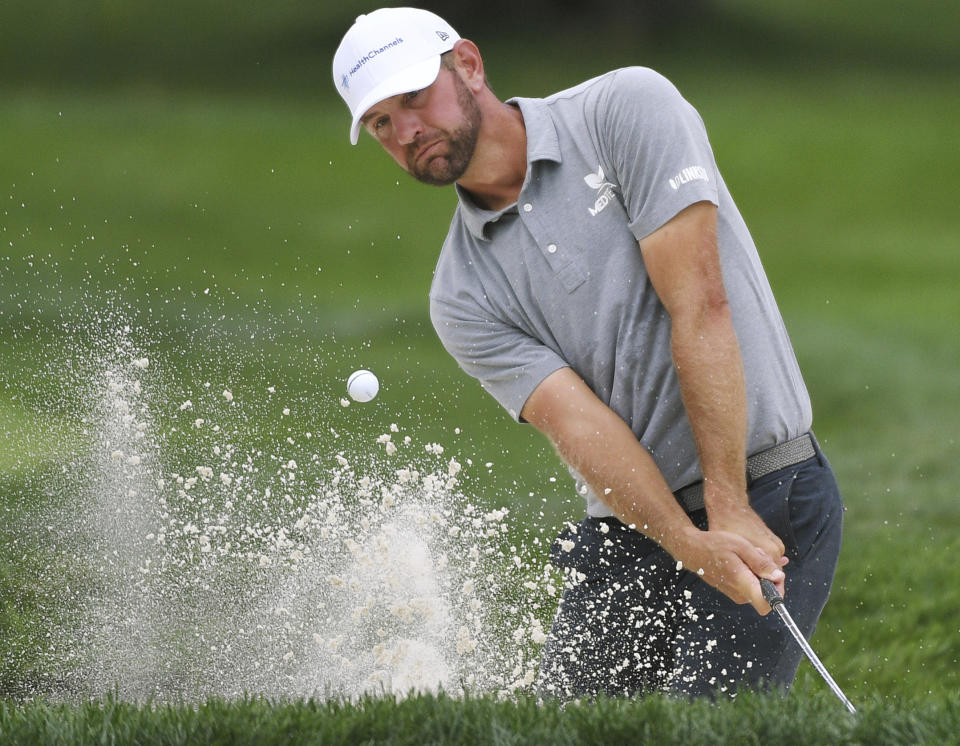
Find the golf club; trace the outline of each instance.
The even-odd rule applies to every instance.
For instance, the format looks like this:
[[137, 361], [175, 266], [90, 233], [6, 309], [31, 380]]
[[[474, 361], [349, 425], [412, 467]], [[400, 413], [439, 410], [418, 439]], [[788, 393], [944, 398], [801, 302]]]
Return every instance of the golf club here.
[[759, 578], [764, 598], [778, 614], [811, 663], [824, 679], [832, 691], [844, 704], [850, 713], [856, 713], [854, 706], [844, 694], [813, 650], [795, 623], [786, 607], [783, 599], [778, 592], [774, 583], [768, 579]]

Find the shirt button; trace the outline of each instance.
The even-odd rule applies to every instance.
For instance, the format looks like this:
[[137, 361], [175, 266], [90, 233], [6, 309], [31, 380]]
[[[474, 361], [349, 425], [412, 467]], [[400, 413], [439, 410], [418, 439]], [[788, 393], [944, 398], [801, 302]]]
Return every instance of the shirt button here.
[[530, 203], [525, 203], [523, 206], [524, 211], [528, 213], [532, 211], [534, 206]]
[[547, 251], [552, 254], [557, 252], [557, 248], [558, 248], [556, 244], [549, 244], [547, 248]]

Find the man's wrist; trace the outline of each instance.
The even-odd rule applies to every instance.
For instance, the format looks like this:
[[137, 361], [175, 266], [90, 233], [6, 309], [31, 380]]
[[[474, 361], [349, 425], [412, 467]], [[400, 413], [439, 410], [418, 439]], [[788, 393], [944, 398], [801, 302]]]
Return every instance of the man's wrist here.
[[691, 556], [692, 550], [696, 548], [702, 540], [703, 531], [689, 521], [684, 525], [679, 527], [660, 538], [659, 543], [672, 557], [682, 563], [685, 557]]
[[706, 504], [715, 503], [740, 503], [747, 499], [747, 489], [745, 470], [744, 474], [726, 475], [721, 477], [711, 476], [705, 476], [703, 480], [704, 500]]

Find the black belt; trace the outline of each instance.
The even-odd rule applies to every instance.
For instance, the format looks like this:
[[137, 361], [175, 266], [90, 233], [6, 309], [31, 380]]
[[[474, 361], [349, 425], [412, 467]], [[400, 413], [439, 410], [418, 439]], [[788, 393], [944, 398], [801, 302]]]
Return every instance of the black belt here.
[[[747, 476], [749, 483], [773, 472], [798, 464], [816, 456], [815, 442], [811, 433], [805, 433], [799, 437], [789, 440], [746, 458]], [[674, 493], [677, 500], [688, 513], [704, 508], [703, 482], [699, 481], [680, 489]]]

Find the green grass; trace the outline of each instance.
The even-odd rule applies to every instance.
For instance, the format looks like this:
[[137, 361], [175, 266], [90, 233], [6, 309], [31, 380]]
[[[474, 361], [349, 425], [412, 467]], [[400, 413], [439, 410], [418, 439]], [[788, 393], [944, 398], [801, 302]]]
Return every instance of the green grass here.
[[777, 743], [801, 735], [803, 744], [831, 746], [871, 743], [938, 746], [955, 742], [960, 719], [960, 704], [955, 693], [912, 703], [869, 701], [855, 717], [838, 708], [836, 701], [822, 696], [784, 699], [747, 695], [722, 708], [707, 702], [673, 702], [657, 696], [638, 701], [604, 699], [560, 708], [555, 703], [540, 704], [529, 698], [506, 702], [487, 697], [418, 696], [397, 701], [390, 698], [366, 698], [358, 702], [266, 702], [255, 698], [232, 703], [213, 699], [198, 706], [156, 705], [141, 708], [111, 698], [77, 707], [42, 703], [15, 705], [0, 700], [0, 737], [14, 743], [129, 744], [153, 743], [176, 744], [427, 744], [550, 745], [620, 743], [743, 745]]

